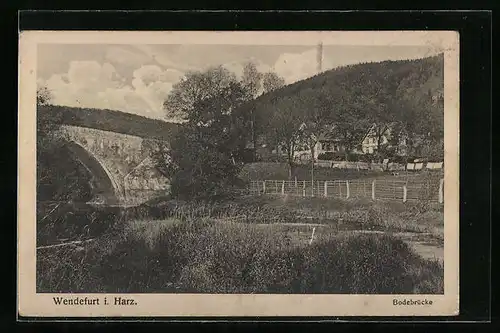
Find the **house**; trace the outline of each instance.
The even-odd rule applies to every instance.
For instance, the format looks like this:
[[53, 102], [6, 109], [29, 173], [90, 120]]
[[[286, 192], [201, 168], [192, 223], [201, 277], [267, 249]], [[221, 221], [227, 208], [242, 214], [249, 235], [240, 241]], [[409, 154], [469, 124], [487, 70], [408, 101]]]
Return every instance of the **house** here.
[[[356, 149], [358, 153], [367, 154], [372, 154], [376, 152], [379, 146], [385, 148], [390, 147], [394, 147], [396, 150], [396, 154], [401, 155], [405, 155], [407, 152], [407, 135], [403, 129], [398, 129], [397, 124], [393, 122], [393, 124], [388, 125], [383, 134], [379, 137], [377, 134], [377, 129], [376, 125], [372, 125], [363, 138], [360, 144]], [[393, 139], [393, 133], [397, 133], [397, 137]], [[380, 139], [380, 146], [378, 141]]]
[[[397, 129], [396, 123], [388, 126], [388, 127], [380, 138], [381, 140], [380, 147], [390, 147], [395, 145], [396, 153], [400, 155], [405, 155], [407, 152], [407, 135], [403, 130]], [[317, 159], [319, 154], [328, 153], [336, 153], [345, 151], [345, 147], [339, 138], [335, 136], [335, 131], [333, 129], [321, 135], [315, 147], [315, 159]], [[376, 125], [371, 126], [353, 152], [359, 154], [372, 154], [376, 152], [379, 146], [378, 143], [378, 137], [376, 133]], [[393, 142], [392, 137], [392, 131], [398, 131], [398, 138], [396, 143]]]
[[319, 154], [322, 154], [328, 152], [345, 152], [345, 147], [341, 142], [340, 138], [336, 137], [334, 131], [330, 131], [322, 134], [320, 136], [314, 150], [315, 154], [315, 159], [317, 159]]

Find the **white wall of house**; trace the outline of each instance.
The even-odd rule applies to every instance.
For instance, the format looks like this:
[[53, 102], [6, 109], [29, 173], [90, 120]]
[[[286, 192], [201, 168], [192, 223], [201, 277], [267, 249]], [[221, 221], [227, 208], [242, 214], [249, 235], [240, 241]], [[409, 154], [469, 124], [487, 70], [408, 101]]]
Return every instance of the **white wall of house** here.
[[[377, 138], [373, 130], [371, 130], [354, 150], [353, 153], [366, 154], [371, 154], [375, 153], [378, 147]], [[317, 160], [320, 154], [330, 152], [339, 152], [344, 151], [344, 148], [338, 141], [330, 140], [321, 140], [316, 143], [314, 149], [314, 159]], [[307, 145], [298, 146], [294, 154], [294, 160], [311, 161], [311, 152]], [[397, 150], [399, 154], [406, 154], [406, 139], [402, 137], [398, 145]], [[381, 146], [389, 143], [391, 136], [390, 128], [381, 138]], [[274, 154], [283, 155], [287, 153], [280, 147], [277, 149], [273, 147], [272, 152]]]
[[318, 155], [323, 153], [332, 152], [339, 152], [344, 151], [344, 147], [338, 142], [332, 141], [321, 141], [316, 144], [315, 149], [315, 159], [317, 159]]
[[[372, 154], [377, 150], [378, 146], [378, 138], [374, 135], [367, 135], [364, 139], [361, 145], [362, 154], [363, 153], [367, 154]], [[386, 144], [388, 143], [388, 139], [385, 135], [381, 137], [381, 145]]]

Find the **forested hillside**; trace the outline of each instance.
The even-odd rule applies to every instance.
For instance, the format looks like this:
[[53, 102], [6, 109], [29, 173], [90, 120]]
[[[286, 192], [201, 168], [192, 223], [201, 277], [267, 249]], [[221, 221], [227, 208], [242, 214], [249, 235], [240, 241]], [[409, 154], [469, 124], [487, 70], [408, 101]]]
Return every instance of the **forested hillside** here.
[[[444, 85], [444, 59], [442, 54], [432, 57], [414, 60], [392, 61], [387, 61], [376, 63], [365, 63], [341, 67], [321, 73], [308, 79], [300, 81], [263, 95], [257, 99], [256, 103], [263, 105], [277, 99], [286, 97], [299, 98], [309, 93], [318, 100], [328, 99], [333, 102], [337, 97], [341, 103], [331, 110], [333, 111], [342, 107], [350, 107], [349, 102], [357, 98], [373, 98], [381, 101], [387, 98], [394, 99], [394, 101], [412, 101], [423, 108], [428, 107], [427, 102], [429, 98], [442, 96]], [[439, 105], [434, 105], [433, 112], [442, 113], [442, 107], [438, 110]], [[342, 97], [338, 94], [343, 93], [347, 95]]]
[[148, 118], [133, 114], [112, 110], [83, 108], [53, 105], [38, 105], [37, 110], [37, 120], [39, 125], [49, 122], [56, 124], [64, 124], [85, 127], [89, 127], [97, 129], [149, 138], [165, 139], [168, 140], [173, 136], [181, 125], [176, 123], [171, 123], [159, 120]]
[[355, 147], [372, 124], [376, 124], [376, 130], [381, 136], [390, 124], [396, 124], [409, 135], [411, 142], [419, 142], [418, 153], [423, 154], [422, 149], [439, 151], [443, 136], [443, 115], [444, 59], [442, 54], [436, 56], [415, 60], [389, 61], [351, 65], [327, 71], [305, 80], [289, 85], [266, 94], [262, 95], [247, 105], [270, 119], [268, 133], [271, 133], [288, 119], [302, 119], [310, 133], [305, 134], [313, 137], [330, 125], [335, 125], [336, 134], [349, 150]]

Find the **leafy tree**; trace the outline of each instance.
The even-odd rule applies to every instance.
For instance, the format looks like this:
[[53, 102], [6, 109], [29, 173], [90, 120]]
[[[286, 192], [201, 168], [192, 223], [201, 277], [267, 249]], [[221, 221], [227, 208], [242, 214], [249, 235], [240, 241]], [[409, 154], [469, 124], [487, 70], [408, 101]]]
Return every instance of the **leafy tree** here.
[[285, 84], [285, 80], [277, 74], [273, 72], [268, 72], [263, 75], [263, 82], [262, 84], [264, 93], [268, 93], [283, 87]]
[[[238, 183], [237, 176], [240, 166], [237, 162], [238, 152], [245, 146], [244, 134], [240, 125], [244, 122], [236, 111], [246, 100], [245, 90], [232, 74], [221, 67], [209, 69], [205, 72], [191, 74], [176, 87], [167, 100], [177, 106], [184, 111], [186, 121], [171, 143], [170, 147], [160, 147], [155, 154], [159, 170], [166, 176], [171, 179], [171, 190], [174, 197], [185, 199], [211, 200], [227, 195], [231, 187]], [[203, 93], [196, 96], [190, 93], [202, 88], [196, 85], [207, 82], [213, 86], [207, 87], [208, 93]], [[180, 98], [184, 96], [196, 97], [192, 99]]]
[[227, 88], [236, 82], [236, 76], [228, 70], [220, 65], [216, 67], [212, 67], [203, 72], [189, 72], [177, 83], [174, 86], [164, 103], [164, 107], [167, 117], [177, 117], [184, 120], [188, 120], [192, 112], [195, 112], [195, 103], [207, 99], [218, 96], [222, 89]]
[[42, 86], [37, 88], [37, 105], [45, 105], [50, 104], [51, 100], [53, 99], [53, 95], [52, 94], [46, 86]]
[[[92, 190], [90, 186], [90, 182], [91, 176], [87, 170], [72, 157], [70, 153], [66, 148], [66, 140], [60, 129], [59, 121], [52, 115], [48, 117], [37, 116], [37, 195], [40, 201], [87, 201], [91, 199], [92, 195]], [[37, 90], [37, 108], [50, 108], [52, 97], [51, 93], [46, 87], [42, 87]], [[46, 110], [43, 112], [51, 112]]]
[[359, 99], [357, 94], [351, 94], [349, 86], [335, 87], [330, 96], [329, 101], [335, 111], [330, 113], [326, 116], [329, 122], [334, 125], [334, 134], [338, 139], [340, 144], [344, 147], [344, 151], [346, 160], [360, 143], [366, 134], [370, 127], [370, 120], [366, 117], [365, 110], [365, 106], [363, 100]]

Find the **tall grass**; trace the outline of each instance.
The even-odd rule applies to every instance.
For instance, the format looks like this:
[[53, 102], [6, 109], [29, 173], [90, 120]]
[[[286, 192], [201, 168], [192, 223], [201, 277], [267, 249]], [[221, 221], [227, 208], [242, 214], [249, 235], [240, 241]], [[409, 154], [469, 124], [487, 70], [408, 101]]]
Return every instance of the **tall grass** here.
[[37, 205], [37, 246], [44, 246], [60, 242], [62, 240], [78, 240], [96, 237], [111, 232], [122, 219], [122, 214], [119, 208], [113, 207], [94, 207], [90, 205], [84, 204], [57, 202], [39, 202]]
[[425, 202], [410, 203], [384, 202], [374, 202], [370, 200], [362, 199], [343, 200], [339, 199], [319, 197], [304, 197], [288, 196], [280, 197], [264, 196], [250, 196], [236, 198], [230, 201], [208, 204], [167, 200], [163, 205], [157, 205], [153, 207], [154, 211], [160, 209], [161, 214], [148, 214], [146, 207], [144, 216], [136, 215], [128, 220], [141, 219], [165, 219], [172, 218], [184, 221], [188, 220], [206, 218], [253, 224], [293, 223], [318, 223], [338, 226], [343, 228], [347, 227], [353, 229], [374, 229], [386, 231], [417, 232], [433, 233], [442, 239], [443, 235], [444, 216], [442, 207], [437, 207]]
[[413, 252], [403, 241], [387, 235], [331, 234], [326, 237], [320, 237], [310, 246], [293, 246], [290, 234], [274, 228], [237, 223], [223, 223], [208, 219], [197, 219], [188, 221], [168, 221], [159, 226], [152, 223], [133, 223], [118, 235], [101, 239], [85, 248], [73, 249], [51, 249], [37, 254], [37, 292], [77, 292], [145, 293], [149, 292], [176, 293], [379, 293], [385, 294], [398, 293], [443, 293], [443, 267], [437, 262], [431, 262], [423, 259]]

